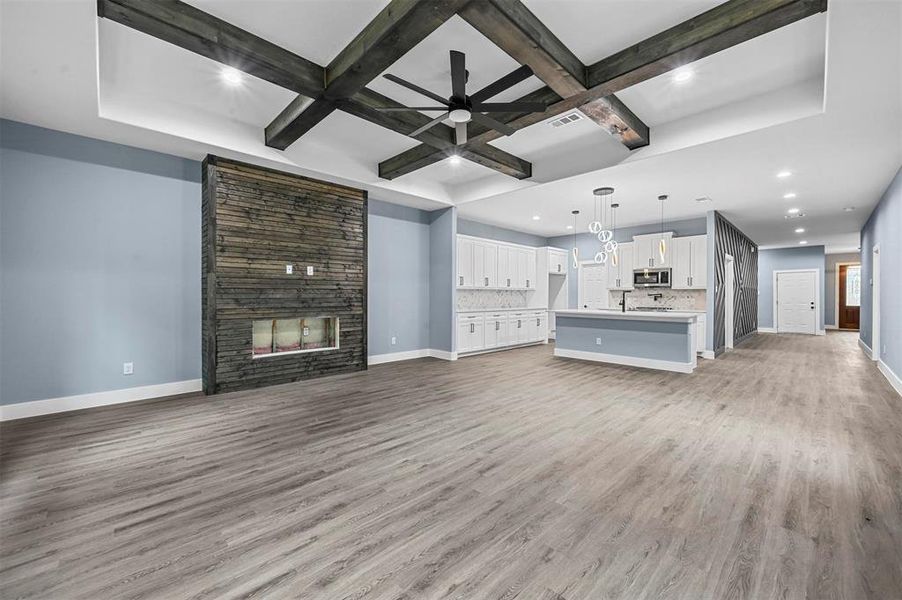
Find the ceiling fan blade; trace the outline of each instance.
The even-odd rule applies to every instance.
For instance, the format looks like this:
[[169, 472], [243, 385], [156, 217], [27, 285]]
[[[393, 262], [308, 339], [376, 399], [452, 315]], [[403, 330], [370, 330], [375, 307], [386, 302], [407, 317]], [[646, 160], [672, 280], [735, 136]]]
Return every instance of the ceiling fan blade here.
[[448, 118], [448, 113], [446, 112], [419, 128], [409, 134], [410, 137], [415, 137], [421, 133], [436, 125], [440, 123], [444, 120]]
[[513, 135], [517, 130], [492, 118], [477, 112], [473, 112], [471, 115], [472, 120], [497, 131], [507, 136]]
[[490, 98], [532, 76], [534, 71], [527, 65], [524, 65], [485, 87], [470, 96], [470, 99], [474, 104]]
[[406, 81], [396, 76], [389, 74], [385, 74], [384, 77], [393, 82], [409, 89], [417, 92], [436, 101], [445, 106], [449, 106], [449, 102], [445, 99], [432, 92], [414, 84]]
[[455, 124], [455, 131], [456, 141], [455, 139], [457, 145], [464, 145], [467, 141], [467, 124], [464, 122], [459, 122]]
[[375, 110], [386, 112], [418, 111], [438, 111], [447, 112], [449, 108], [445, 107], [379, 107]]
[[502, 102], [500, 103], [479, 103], [473, 105], [473, 110], [480, 112], [544, 112], [548, 109], [545, 104], [538, 102]]
[[465, 55], [461, 52], [452, 50], [450, 53], [451, 75], [452, 83], [452, 96], [460, 99], [464, 99], [466, 95], [466, 82]]

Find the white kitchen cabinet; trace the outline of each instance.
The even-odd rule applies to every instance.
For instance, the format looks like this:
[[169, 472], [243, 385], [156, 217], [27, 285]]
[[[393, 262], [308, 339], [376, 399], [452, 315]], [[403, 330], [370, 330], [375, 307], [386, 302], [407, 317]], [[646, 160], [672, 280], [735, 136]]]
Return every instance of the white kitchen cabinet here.
[[457, 243], [457, 286], [467, 288], [474, 286], [474, 257], [475, 241], [467, 238], [458, 238]]
[[507, 325], [508, 327], [508, 315], [505, 313], [491, 313], [485, 315], [484, 334], [484, 349], [490, 349], [504, 346], [508, 344]]
[[617, 254], [617, 262], [616, 266], [610, 256], [608, 262], [608, 278], [607, 282], [608, 288], [613, 291], [629, 290], [633, 290], [634, 246], [632, 242], [618, 244]]
[[527, 315], [521, 312], [517, 312], [509, 314], [508, 329], [508, 338], [509, 344], [513, 345], [527, 343], [529, 340], [527, 330]]
[[498, 248], [498, 266], [497, 279], [499, 288], [514, 289], [518, 289], [519, 264], [518, 249], [511, 246], [500, 245]]
[[473, 247], [474, 261], [474, 285], [478, 288], [493, 288], [498, 287], [497, 279], [498, 257], [499, 245], [487, 242], [476, 242]]
[[551, 249], [548, 253], [549, 261], [548, 259], [549, 273], [554, 274], [559, 274], [563, 275], [567, 274], [568, 268], [568, 256], [566, 252], [562, 252], [557, 250]]
[[707, 263], [707, 235], [674, 238], [672, 244], [673, 248], [672, 289], [706, 289]]
[[[532, 290], [536, 289], [537, 285], [537, 253], [535, 249], [520, 250], [525, 254], [526, 267], [525, 280], [525, 289]], [[542, 277], [547, 277], [544, 273]]]
[[485, 348], [484, 328], [484, 316], [480, 313], [474, 314], [462, 314], [458, 316], [458, 338], [457, 342], [458, 352], [469, 352], [481, 350]]
[[[671, 267], [672, 262], [671, 258], [673, 253], [672, 244], [673, 232], [665, 232], [663, 233], [642, 235], [634, 236], [633, 240], [634, 256], [633, 264], [635, 269], [650, 268], [667, 268]], [[662, 236], [666, 245], [666, 250], [664, 260], [661, 259], [659, 247]]]
[[548, 325], [547, 314], [543, 311], [536, 311], [531, 315], [531, 320], [535, 325], [536, 328], [533, 339], [535, 341], [543, 341], [547, 340], [548, 334], [547, 323]]

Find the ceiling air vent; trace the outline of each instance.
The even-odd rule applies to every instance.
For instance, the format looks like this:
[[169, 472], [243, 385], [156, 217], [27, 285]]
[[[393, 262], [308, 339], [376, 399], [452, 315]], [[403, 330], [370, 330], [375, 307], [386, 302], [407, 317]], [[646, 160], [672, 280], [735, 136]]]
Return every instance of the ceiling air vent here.
[[565, 116], [550, 122], [551, 126], [558, 127], [569, 124], [576, 121], [582, 120], [583, 118], [579, 113], [575, 112], [569, 114]]

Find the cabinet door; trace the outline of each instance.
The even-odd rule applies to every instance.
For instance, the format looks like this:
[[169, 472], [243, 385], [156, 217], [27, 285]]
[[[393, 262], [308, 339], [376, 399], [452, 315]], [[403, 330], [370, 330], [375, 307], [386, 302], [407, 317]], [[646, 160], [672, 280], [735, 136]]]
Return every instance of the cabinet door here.
[[483, 274], [485, 287], [493, 288], [498, 287], [498, 253], [499, 247], [495, 244], [488, 243], [484, 245]]
[[691, 287], [698, 289], [705, 289], [707, 286], [707, 236], [696, 236], [692, 238], [692, 248], [690, 264], [691, 264]]
[[653, 268], [652, 245], [652, 241], [651, 237], [643, 236], [634, 238], [633, 246], [634, 254], [634, 259], [633, 264], [635, 269], [649, 268]]
[[537, 264], [537, 254], [535, 250], [530, 249], [522, 251], [525, 257], [525, 289], [536, 289]]
[[485, 349], [484, 324], [483, 318], [471, 319], [471, 335], [470, 350], [480, 350]]
[[549, 273], [562, 274], [566, 272], [566, 264], [565, 260], [566, 256], [557, 251], [549, 251]]
[[474, 246], [475, 244], [473, 240], [459, 238], [457, 249], [457, 287], [473, 287], [474, 283]]
[[519, 289], [526, 289], [527, 272], [528, 262], [526, 252], [524, 249], [516, 248], [514, 251], [514, 261], [517, 266], [516, 271], [516, 283], [515, 287]]
[[497, 287], [502, 288], [507, 288], [511, 287], [510, 266], [510, 257], [507, 246], [499, 246], [497, 250], [498, 254], [497, 267]]
[[504, 345], [502, 326], [502, 322], [506, 322], [506, 316], [501, 314], [495, 314], [493, 315], [487, 315], [485, 319], [485, 325], [484, 336], [486, 349], [502, 346]]
[[458, 329], [457, 342], [458, 352], [462, 353], [470, 350], [471, 338], [469, 322], [463, 319], [458, 319]]
[[538, 328], [537, 317], [531, 314], [528, 314], [523, 316], [525, 329], [525, 337], [524, 342], [533, 342], [537, 340], [538, 332]]
[[475, 242], [473, 245], [473, 286], [477, 288], [487, 287], [485, 284], [485, 244], [480, 242]]
[[674, 238], [671, 243], [672, 255], [672, 289], [689, 289], [692, 287], [691, 278], [691, 269], [693, 254], [693, 238], [688, 237]]
[[634, 257], [635, 250], [634, 243], [630, 242], [618, 245], [619, 258], [618, 256], [618, 272], [616, 286], [617, 290], [633, 290], [633, 272], [635, 260]]
[[536, 339], [538, 341], [543, 341], [547, 340], [548, 336], [548, 324], [547, 315], [541, 315], [537, 317], [537, 330], [538, 328]]

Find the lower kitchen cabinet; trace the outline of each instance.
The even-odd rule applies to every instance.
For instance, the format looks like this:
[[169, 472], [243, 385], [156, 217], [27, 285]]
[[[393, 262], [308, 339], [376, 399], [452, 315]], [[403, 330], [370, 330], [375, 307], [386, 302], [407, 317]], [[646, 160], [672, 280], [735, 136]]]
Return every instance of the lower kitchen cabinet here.
[[458, 332], [457, 349], [458, 354], [501, 349], [508, 347], [546, 341], [548, 336], [547, 323], [547, 310], [516, 310], [481, 313], [459, 313], [458, 318]]

